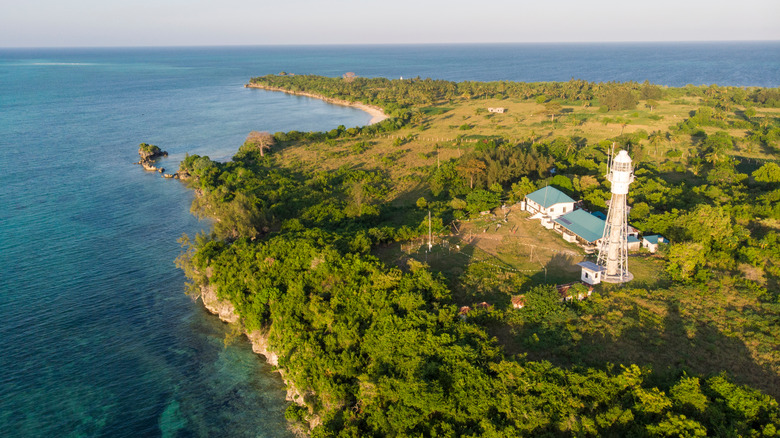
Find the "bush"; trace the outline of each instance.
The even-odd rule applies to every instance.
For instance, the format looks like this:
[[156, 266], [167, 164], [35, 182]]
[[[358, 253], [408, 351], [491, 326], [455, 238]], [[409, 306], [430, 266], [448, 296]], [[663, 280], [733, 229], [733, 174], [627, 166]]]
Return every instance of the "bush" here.
[[490, 210], [500, 205], [500, 196], [494, 192], [481, 189], [478, 189], [473, 191], [466, 196], [467, 210], [473, 215], [475, 215], [482, 211]]
[[612, 88], [602, 97], [601, 102], [604, 105], [610, 110], [625, 110], [634, 109], [638, 101], [637, 100], [634, 94], [631, 90], [623, 88]]
[[526, 306], [524, 310], [528, 319], [532, 321], [541, 321], [555, 314], [562, 313], [563, 307], [560, 301], [560, 295], [555, 287], [550, 285], [541, 285], [533, 288], [525, 294], [525, 298]]

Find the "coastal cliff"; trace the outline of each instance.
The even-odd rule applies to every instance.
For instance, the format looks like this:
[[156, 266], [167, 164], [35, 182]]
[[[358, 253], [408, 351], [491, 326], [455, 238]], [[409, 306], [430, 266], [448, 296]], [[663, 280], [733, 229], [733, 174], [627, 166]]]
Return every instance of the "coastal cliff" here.
[[[253, 352], [264, 356], [266, 360], [280, 375], [286, 387], [286, 400], [296, 403], [305, 408], [305, 393], [301, 391], [285, 377], [285, 371], [279, 367], [279, 356], [271, 349], [269, 344], [268, 333], [260, 330], [247, 331], [242, 329], [250, 342]], [[231, 324], [236, 324], [240, 322], [240, 317], [233, 304], [226, 300], [221, 300], [217, 295], [217, 288], [213, 285], [201, 285], [200, 290], [200, 298], [205, 308], [211, 313], [217, 316], [224, 322]], [[312, 429], [322, 422], [317, 415], [311, 415], [308, 421], [309, 428]], [[298, 430], [293, 430], [298, 436], [308, 436], [308, 433]]]

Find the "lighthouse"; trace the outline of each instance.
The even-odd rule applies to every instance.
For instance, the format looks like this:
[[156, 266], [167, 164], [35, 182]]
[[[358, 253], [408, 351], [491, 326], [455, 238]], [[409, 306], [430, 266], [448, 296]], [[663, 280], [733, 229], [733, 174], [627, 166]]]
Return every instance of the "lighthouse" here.
[[603, 237], [600, 244], [597, 265], [603, 269], [601, 281], [612, 283], [623, 283], [632, 280], [633, 276], [628, 270], [628, 250], [627, 197], [629, 186], [634, 180], [632, 161], [628, 154], [625, 150], [620, 150], [611, 162], [606, 177], [611, 183], [611, 197]]

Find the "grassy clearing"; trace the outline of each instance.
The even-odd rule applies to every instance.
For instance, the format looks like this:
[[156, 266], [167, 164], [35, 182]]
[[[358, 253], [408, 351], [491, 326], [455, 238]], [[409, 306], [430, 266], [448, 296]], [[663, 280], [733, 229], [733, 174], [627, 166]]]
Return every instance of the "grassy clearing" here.
[[[598, 286], [595, 295], [562, 318], [542, 325], [500, 319], [487, 327], [509, 354], [523, 353], [534, 359], [545, 359], [562, 366], [584, 365], [601, 367], [606, 363], [634, 363], [652, 368], [659, 376], [684, 370], [697, 374], [715, 374], [725, 369], [739, 381], [758, 387], [776, 397], [780, 396], [780, 358], [778, 329], [766, 325], [772, 311], [754, 295], [728, 282], [715, 290], [670, 285], [664, 278], [664, 261], [658, 256], [638, 252], [629, 259], [629, 268], [636, 278], [625, 287]], [[388, 134], [325, 141], [314, 144], [290, 144], [277, 152], [285, 163], [302, 168], [329, 170], [345, 166], [360, 169], [382, 169], [392, 181], [392, 193], [381, 202], [389, 202], [400, 211], [413, 210], [417, 198], [434, 199], [425, 181], [432, 168], [470, 152], [480, 141], [498, 136], [511, 143], [540, 141], [561, 136], [581, 137], [589, 147], [620, 134], [665, 132], [699, 108], [702, 99], [685, 97], [661, 102], [651, 111], [641, 101], [636, 110], [602, 112], [596, 107], [564, 104], [554, 121], [542, 113], [544, 105], [517, 99], [483, 99], [433, 105], [422, 109], [422, 116], [410, 126]], [[409, 260], [424, 262], [448, 281], [458, 305], [471, 305], [488, 300], [498, 312], [512, 313], [509, 298], [535, 284], [575, 282], [580, 276], [576, 263], [589, 258], [580, 248], [563, 240], [560, 235], [527, 218], [527, 214], [511, 208], [507, 213], [498, 208], [493, 215], [461, 222], [436, 238], [430, 252], [425, 237], [412, 242], [398, 242], [375, 248], [373, 253], [389, 265], [406, 267]], [[661, 164], [665, 180], [676, 183], [698, 179], [686, 165], [697, 141], [688, 135], [670, 136], [655, 144], [642, 140], [647, 160]], [[755, 170], [763, 160], [776, 159], [772, 152], [739, 140], [730, 154], [743, 160], [743, 172]], [[489, 273], [493, 286], [478, 287], [468, 277], [477, 270]], [[760, 279], [761, 271], [746, 265], [741, 268], [746, 278]], [[758, 117], [780, 118], [779, 109], [760, 109]], [[741, 140], [749, 134], [743, 129], [728, 129], [729, 134]], [[506, 107], [506, 114], [487, 113], [487, 107]], [[780, 230], [777, 221], [766, 220], [763, 226]], [[704, 131], [711, 134], [722, 129], [705, 126]], [[421, 211], [415, 211], [415, 221], [422, 217]], [[395, 218], [400, 224], [408, 218]]]

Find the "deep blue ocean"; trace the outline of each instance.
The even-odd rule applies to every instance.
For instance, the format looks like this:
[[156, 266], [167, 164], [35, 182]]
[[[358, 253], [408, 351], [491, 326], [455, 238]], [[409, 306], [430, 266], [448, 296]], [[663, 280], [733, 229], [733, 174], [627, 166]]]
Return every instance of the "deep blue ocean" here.
[[349, 70], [363, 76], [424, 77], [453, 80], [565, 81], [574, 78], [596, 81], [644, 81], [673, 86], [709, 84], [780, 87], [780, 42], [754, 43], [529, 44], [384, 46], [67, 49], [0, 49], [0, 436], [241, 436], [289, 437], [283, 414], [285, 407], [283, 382], [243, 338], [226, 346], [224, 340], [230, 329], [184, 294], [184, 277], [172, 263], [180, 251], [177, 238], [210, 227], [188, 213], [193, 194], [176, 180], [165, 180], [136, 166], [138, 143], [155, 143], [171, 154], [160, 164], [174, 171], [186, 152], [228, 160], [250, 131], [321, 130], [367, 124], [371, 117], [357, 109], [335, 106], [311, 99], [243, 88], [250, 77], [283, 71], [338, 76]]

